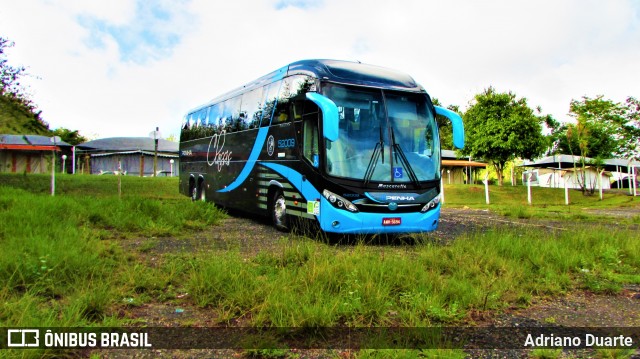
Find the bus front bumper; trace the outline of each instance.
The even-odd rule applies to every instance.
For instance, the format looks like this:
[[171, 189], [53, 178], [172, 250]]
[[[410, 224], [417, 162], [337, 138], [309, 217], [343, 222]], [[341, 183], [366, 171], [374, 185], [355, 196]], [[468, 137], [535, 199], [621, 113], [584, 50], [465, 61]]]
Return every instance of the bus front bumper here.
[[319, 217], [321, 229], [326, 232], [345, 234], [382, 234], [405, 233], [415, 233], [432, 231], [437, 229], [440, 213], [440, 203], [434, 208], [424, 213], [419, 212], [415, 213], [372, 213], [362, 212], [354, 213], [333, 207], [326, 199], [322, 198], [320, 209], [322, 213]]

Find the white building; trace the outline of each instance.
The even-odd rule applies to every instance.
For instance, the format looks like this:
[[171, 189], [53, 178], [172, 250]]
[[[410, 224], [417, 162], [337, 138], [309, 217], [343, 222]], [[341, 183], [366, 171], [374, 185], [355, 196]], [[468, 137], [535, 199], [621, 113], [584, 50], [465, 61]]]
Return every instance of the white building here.
[[531, 185], [543, 187], [558, 188], [563, 188], [566, 186], [573, 189], [580, 189], [584, 186], [587, 189], [599, 189], [601, 184], [602, 189], [610, 189], [612, 181], [628, 177], [632, 172], [634, 167], [638, 167], [639, 162], [620, 159], [607, 159], [597, 166], [593, 164], [595, 161], [589, 158], [585, 158], [586, 167], [582, 168], [582, 160], [580, 156], [564, 155], [556, 155], [542, 158], [533, 162], [527, 161], [521, 166], [531, 168], [523, 174], [523, 181], [525, 184], [530, 173], [531, 175]]

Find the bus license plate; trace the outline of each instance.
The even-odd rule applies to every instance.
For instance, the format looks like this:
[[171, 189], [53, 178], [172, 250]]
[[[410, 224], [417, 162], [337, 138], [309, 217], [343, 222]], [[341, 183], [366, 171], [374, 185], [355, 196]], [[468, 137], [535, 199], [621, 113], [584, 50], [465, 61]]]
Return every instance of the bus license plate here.
[[401, 218], [383, 218], [382, 225], [384, 226], [388, 226], [401, 225]]

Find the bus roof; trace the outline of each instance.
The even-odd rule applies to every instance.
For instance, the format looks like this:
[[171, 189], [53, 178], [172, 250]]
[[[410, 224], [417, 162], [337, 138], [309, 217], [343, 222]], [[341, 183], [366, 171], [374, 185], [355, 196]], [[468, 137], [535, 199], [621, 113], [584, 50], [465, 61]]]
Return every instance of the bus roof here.
[[356, 62], [333, 60], [319, 60], [306, 60], [295, 62], [289, 65], [288, 72], [291, 74], [302, 73], [311, 75], [322, 80], [349, 84], [402, 90], [409, 91], [420, 91], [423, 89], [408, 75], [398, 71], [382, 67]]
[[304, 74], [325, 81], [362, 86], [414, 92], [424, 92], [423, 87], [416, 83], [412, 77], [402, 72], [378, 66], [349, 61], [322, 59], [311, 59], [294, 62], [242, 86], [217, 97], [208, 103], [188, 112], [191, 113], [213, 104], [220, 102], [256, 88], [291, 75]]

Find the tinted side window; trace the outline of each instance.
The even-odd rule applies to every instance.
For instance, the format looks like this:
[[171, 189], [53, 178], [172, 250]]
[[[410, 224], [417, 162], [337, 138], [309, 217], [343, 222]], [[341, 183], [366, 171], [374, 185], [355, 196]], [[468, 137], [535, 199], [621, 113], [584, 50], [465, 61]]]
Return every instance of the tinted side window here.
[[272, 115], [273, 115], [276, 104], [278, 100], [278, 95], [282, 82], [281, 80], [276, 82], [272, 83], [266, 87], [264, 105], [261, 126], [267, 126], [270, 124]]
[[261, 116], [261, 109], [263, 98], [262, 94], [263, 92], [263, 88], [260, 88], [247, 92], [242, 95], [241, 108], [242, 116], [244, 123], [243, 128], [250, 129], [257, 128], [260, 122]]
[[211, 106], [204, 109], [199, 112], [199, 116], [201, 119], [197, 122], [199, 122], [197, 134], [196, 138], [209, 137], [216, 133], [217, 130], [214, 124], [212, 123], [210, 115], [211, 110]]
[[307, 76], [301, 75], [295, 75], [295, 76], [290, 77], [289, 93], [290, 91], [289, 97], [295, 97], [303, 94], [309, 91], [316, 91], [315, 80], [312, 78]]
[[224, 110], [224, 103], [219, 103], [210, 107], [209, 114], [209, 123], [211, 127], [215, 128], [217, 132], [221, 131], [224, 127], [224, 116], [223, 118]]
[[[274, 114], [274, 117], [271, 123], [276, 124], [283, 123], [289, 120], [290, 113], [289, 108], [294, 99], [304, 100], [304, 94], [310, 90], [315, 86], [315, 80], [310, 77], [302, 75], [294, 75], [284, 79], [281, 85]], [[301, 120], [301, 109], [295, 107], [294, 104], [293, 113], [293, 120]]]
[[225, 130], [228, 132], [233, 132], [240, 131], [244, 129], [244, 123], [241, 123], [240, 117], [241, 109], [241, 102], [242, 98], [239, 96], [225, 101], [225, 110], [224, 114], [226, 119]]
[[183, 122], [180, 135], [180, 141], [186, 141], [190, 139], [190, 127], [191, 127], [189, 119], [189, 115], [186, 115], [183, 121]]
[[207, 129], [206, 122], [207, 120], [208, 108], [205, 108], [193, 113], [191, 113], [187, 116], [188, 120], [189, 126], [188, 130], [183, 130], [184, 137], [188, 140], [201, 138], [207, 136]]
[[289, 121], [289, 107], [291, 100], [292, 94], [291, 90], [292, 76], [284, 79], [281, 85], [280, 91], [278, 95], [276, 106], [273, 117], [271, 124], [275, 125]]

